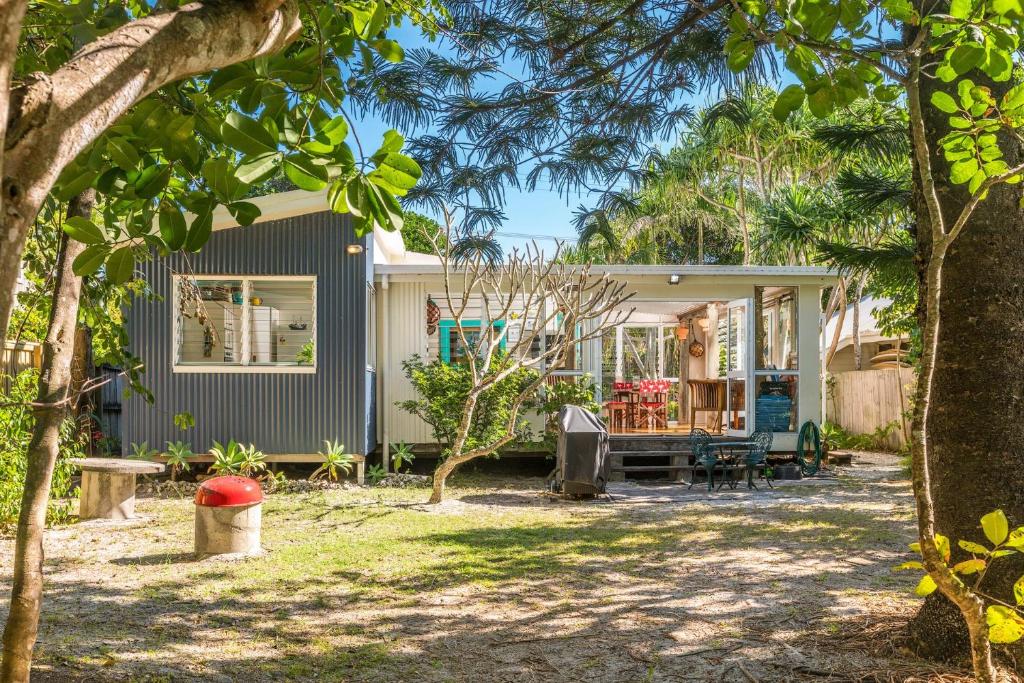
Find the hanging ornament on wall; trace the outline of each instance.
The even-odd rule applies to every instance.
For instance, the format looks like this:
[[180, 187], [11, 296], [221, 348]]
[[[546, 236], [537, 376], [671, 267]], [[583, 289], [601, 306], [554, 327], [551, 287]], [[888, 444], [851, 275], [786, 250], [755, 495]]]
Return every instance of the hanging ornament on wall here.
[[678, 316], [678, 323], [677, 327], [675, 331], [675, 335], [679, 342], [685, 342], [689, 335], [689, 328], [684, 321], [682, 316]]
[[427, 328], [427, 335], [430, 336], [434, 334], [437, 330], [441, 314], [440, 309], [432, 299], [433, 298], [428, 297], [427, 302], [426, 314]]
[[704, 355], [705, 351], [704, 345], [695, 338], [690, 344], [688, 348], [689, 354], [695, 358], [700, 358]]

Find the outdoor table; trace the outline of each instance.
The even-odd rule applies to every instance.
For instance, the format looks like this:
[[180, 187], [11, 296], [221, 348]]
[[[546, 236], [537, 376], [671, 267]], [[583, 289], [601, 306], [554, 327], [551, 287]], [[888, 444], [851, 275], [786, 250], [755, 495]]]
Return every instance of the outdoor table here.
[[165, 470], [165, 464], [156, 462], [118, 458], [76, 458], [69, 461], [82, 469], [82, 480], [79, 518], [84, 519], [131, 519], [134, 515], [136, 474], [159, 473]]
[[[723, 457], [722, 460], [723, 464], [735, 468], [737, 464], [738, 454], [724, 454], [725, 449], [733, 448], [748, 451], [757, 445], [756, 441], [732, 440], [712, 440], [706, 444], [708, 448], [718, 448]], [[713, 489], [713, 477], [708, 472], [708, 485], [709, 491]], [[748, 488], [753, 488], [751, 477], [748, 475]], [[747, 466], [744, 460], [743, 465]], [[723, 484], [726, 482], [723, 478]]]

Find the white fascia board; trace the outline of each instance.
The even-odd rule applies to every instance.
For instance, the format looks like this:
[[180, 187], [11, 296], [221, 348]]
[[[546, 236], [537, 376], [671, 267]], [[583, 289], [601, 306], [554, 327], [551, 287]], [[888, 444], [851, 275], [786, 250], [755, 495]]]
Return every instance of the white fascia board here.
[[[329, 209], [327, 198], [327, 189], [315, 192], [297, 190], [242, 200], [256, 205], [262, 213], [253, 223], [259, 223], [285, 219], [296, 216], [325, 211]], [[220, 205], [213, 213], [213, 230], [221, 230], [239, 227], [237, 221], [233, 218], [224, 205]]]
[[[647, 277], [665, 279], [670, 275], [677, 274], [683, 277], [772, 277], [811, 278], [833, 280], [838, 277], [837, 271], [824, 266], [743, 266], [687, 265], [682, 266], [662, 265], [595, 265], [590, 267], [591, 274], [598, 276], [604, 275], [635, 278]], [[387, 274], [393, 276], [419, 276], [444, 274], [441, 265], [417, 264], [394, 264], [381, 266], [376, 269], [377, 274]], [[452, 272], [460, 272], [454, 268]]]

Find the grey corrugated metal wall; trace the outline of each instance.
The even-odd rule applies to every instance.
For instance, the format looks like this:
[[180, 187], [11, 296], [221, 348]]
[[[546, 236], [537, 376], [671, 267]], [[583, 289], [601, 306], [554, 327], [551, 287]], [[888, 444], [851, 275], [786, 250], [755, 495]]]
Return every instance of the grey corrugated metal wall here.
[[[366, 286], [372, 275], [372, 241], [355, 237], [348, 217], [322, 212], [215, 232], [201, 252], [187, 257], [193, 271], [200, 274], [275, 275], [315, 275], [317, 279], [317, 369], [315, 374], [266, 373], [216, 374], [172, 372], [172, 273], [188, 272], [182, 255], [158, 258], [142, 267], [159, 301], [136, 301], [129, 314], [128, 326], [133, 352], [145, 362], [144, 384], [155, 394], [152, 406], [136, 396], [125, 402], [124, 447], [144, 441], [161, 450], [167, 441], [184, 440], [197, 452], [207, 451], [213, 440], [251, 442], [266, 453], [317, 453], [324, 439], [341, 439], [349, 452], [369, 453], [375, 446], [368, 418], [375, 384], [367, 379], [366, 324]], [[197, 426], [184, 432], [173, 425], [174, 414], [185, 411], [194, 414]], [[364, 245], [364, 254], [348, 255], [344, 248], [351, 243]]]

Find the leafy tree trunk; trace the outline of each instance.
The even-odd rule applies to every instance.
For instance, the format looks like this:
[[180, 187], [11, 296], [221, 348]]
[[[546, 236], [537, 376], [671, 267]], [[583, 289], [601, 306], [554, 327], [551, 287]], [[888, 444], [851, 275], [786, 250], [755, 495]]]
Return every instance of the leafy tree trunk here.
[[[43, 539], [52, 477], [58, 455], [60, 425], [69, 413], [72, 384], [72, 363], [75, 351], [76, 328], [82, 280], [72, 272], [72, 262], [85, 249], [84, 245], [61, 234], [54, 297], [47, 336], [43, 346], [43, 355], [36, 401], [33, 410], [35, 421], [27, 455], [28, 461], [17, 531], [10, 610], [3, 634], [3, 657], [0, 666], [0, 679], [6, 683], [20, 683], [29, 681], [32, 653], [36, 641], [43, 586]], [[69, 207], [69, 215], [90, 216], [96, 194], [91, 190], [75, 198]]]
[[[935, 344], [934, 369], [925, 427], [930, 453], [928, 461], [936, 532], [953, 539], [952, 564], [970, 557], [954, 543], [960, 539], [983, 540], [978, 521], [985, 514], [1001, 507], [1014, 526], [1024, 524], [1024, 376], [1020, 370], [1024, 349], [1024, 299], [1020, 265], [1024, 260], [1024, 212], [1021, 208], [1022, 186], [999, 184], [976, 207], [966, 227], [947, 250], [941, 276], [941, 324]], [[940, 660], [967, 657], [970, 643], [962, 612], [938, 591], [928, 598], [909, 626], [912, 645], [920, 653]], [[949, 166], [936, 142], [949, 131], [948, 116], [932, 106], [924, 105], [922, 115], [938, 197], [946, 222], [952, 223], [970, 198], [964, 187], [949, 182]], [[928, 270], [932, 255], [932, 230], [919, 168], [915, 158], [914, 197], [922, 330], [928, 293]], [[982, 586], [983, 592], [1013, 604], [1012, 582], [1024, 572], [1024, 557], [1016, 554], [995, 561]], [[1011, 167], [1024, 162], [1024, 146], [1002, 134], [998, 143]], [[933, 78], [921, 78], [921, 102], [929, 102], [933, 91], [946, 85]], [[1009, 84], [986, 82], [979, 74], [980, 85], [989, 86], [998, 99]], [[917, 399], [919, 406], [926, 390], [924, 378], [918, 382]]]
[[742, 264], [749, 265], [751, 261], [751, 248], [745, 198], [745, 168], [741, 163], [738, 178], [737, 213], [739, 219], [742, 234], [744, 259]]

